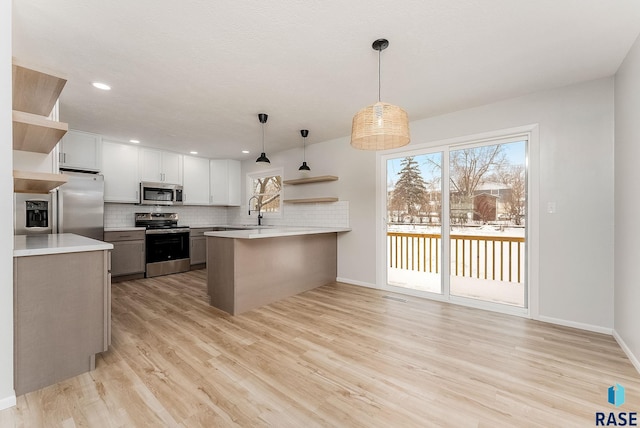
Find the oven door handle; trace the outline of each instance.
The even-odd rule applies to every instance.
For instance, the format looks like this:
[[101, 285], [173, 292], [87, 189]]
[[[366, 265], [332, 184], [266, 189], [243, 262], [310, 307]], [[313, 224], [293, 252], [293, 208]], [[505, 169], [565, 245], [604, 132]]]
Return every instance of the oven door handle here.
[[144, 232], [147, 234], [172, 234], [185, 233], [189, 233], [190, 229], [186, 228], [176, 228], [174, 229], [148, 229]]

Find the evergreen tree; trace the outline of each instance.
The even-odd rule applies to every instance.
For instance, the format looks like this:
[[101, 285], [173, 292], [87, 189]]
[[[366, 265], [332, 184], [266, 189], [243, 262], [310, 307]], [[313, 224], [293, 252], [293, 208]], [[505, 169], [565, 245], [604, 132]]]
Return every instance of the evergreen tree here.
[[422, 176], [417, 162], [416, 162], [412, 156], [403, 159], [401, 162], [402, 169], [398, 172], [399, 178], [392, 192], [391, 199], [391, 205], [395, 207], [401, 207], [408, 215], [413, 216], [417, 215], [420, 209], [426, 201], [427, 197], [427, 191], [426, 184]]

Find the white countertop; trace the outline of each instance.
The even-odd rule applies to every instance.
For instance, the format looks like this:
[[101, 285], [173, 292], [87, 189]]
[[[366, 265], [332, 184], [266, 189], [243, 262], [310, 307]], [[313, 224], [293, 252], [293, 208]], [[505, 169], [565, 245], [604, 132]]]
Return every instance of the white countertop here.
[[14, 247], [13, 256], [16, 257], [57, 254], [92, 251], [107, 250], [114, 249], [112, 244], [70, 233], [62, 233], [64, 234], [32, 235], [18, 235], [14, 236]]
[[267, 227], [252, 229], [248, 229], [224, 231], [219, 231], [205, 232], [204, 236], [240, 239], [248, 239], [271, 238], [287, 236], [292, 236], [314, 234], [316, 234], [347, 232], [351, 230], [350, 228], [313, 227], [282, 227]]

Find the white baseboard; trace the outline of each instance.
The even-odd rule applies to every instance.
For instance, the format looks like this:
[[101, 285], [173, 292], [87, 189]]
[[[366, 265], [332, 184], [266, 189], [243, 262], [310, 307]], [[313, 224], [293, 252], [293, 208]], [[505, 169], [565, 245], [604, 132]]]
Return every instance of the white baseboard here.
[[540, 315], [537, 319], [544, 322], [575, 328], [588, 331], [610, 335], [614, 334], [613, 333], [613, 329], [589, 324], [571, 321], [544, 316]]
[[613, 336], [627, 356], [638, 372], [640, 373], [640, 360], [635, 356], [619, 334], [614, 328], [613, 332]]
[[[540, 316], [534, 319], [545, 322], [558, 325], [575, 328], [588, 331], [610, 335], [613, 335], [614, 329], [600, 326], [577, 322], [545, 316]], [[395, 291], [390, 287], [389, 289], [385, 288], [381, 288], [374, 284], [342, 277], [337, 277], [335, 281], [339, 282], [381, 290]], [[520, 313], [516, 315], [522, 316]], [[422, 295], [417, 297], [423, 297]]]
[[11, 395], [11, 396], [4, 398], [0, 399], [0, 410], [9, 409], [7, 408], [13, 407], [17, 404], [15, 395]]
[[380, 289], [374, 284], [350, 279], [341, 277], [337, 277], [336, 280], [338, 282], [346, 283], [348, 284], [361, 286], [369, 288]]

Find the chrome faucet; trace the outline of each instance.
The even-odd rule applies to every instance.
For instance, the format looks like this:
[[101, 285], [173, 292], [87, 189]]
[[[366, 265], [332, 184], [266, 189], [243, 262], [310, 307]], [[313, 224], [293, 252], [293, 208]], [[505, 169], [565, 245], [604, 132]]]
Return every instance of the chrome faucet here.
[[[261, 213], [261, 205], [259, 204], [259, 200], [258, 196], [254, 195], [249, 199], [248, 204], [249, 209], [248, 214], [250, 216], [252, 211], [257, 211], [258, 213], [258, 226], [261, 226], [261, 221], [263, 217]], [[251, 210], [251, 202], [254, 197], [257, 201], [257, 210]]]

